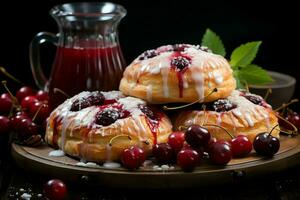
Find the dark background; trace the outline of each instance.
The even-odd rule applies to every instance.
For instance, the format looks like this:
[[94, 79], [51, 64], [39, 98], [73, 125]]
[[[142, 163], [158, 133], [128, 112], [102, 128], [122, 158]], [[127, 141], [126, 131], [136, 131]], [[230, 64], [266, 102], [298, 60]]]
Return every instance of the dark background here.
[[[164, 44], [185, 43], [200, 44], [202, 36], [206, 28], [210, 28], [221, 36], [227, 49], [228, 55], [236, 47], [243, 43], [262, 39], [263, 42], [255, 63], [267, 69], [283, 72], [295, 76], [299, 81], [300, 75], [298, 71], [299, 65], [299, 31], [297, 31], [299, 24], [299, 12], [295, 3], [291, 1], [273, 1], [269, 3], [262, 1], [210, 1], [183, 0], [179, 1], [121, 1], [112, 1], [121, 4], [127, 9], [128, 13], [121, 23], [119, 29], [121, 45], [128, 64], [144, 50], [157, 47]], [[20, 2], [10, 1], [0, 6], [0, 65], [5, 67], [10, 72], [27, 84], [34, 84], [31, 76], [28, 54], [28, 46], [35, 34], [41, 31], [57, 32], [57, 27], [56, 23], [47, 12], [54, 6], [68, 1], [48, 0], [42, 1], [28, 1]], [[42, 48], [44, 57], [43, 61], [45, 68], [49, 71], [55, 48], [48, 47]], [[299, 97], [299, 91], [294, 95]], [[0, 75], [1, 80], [4, 77]]]

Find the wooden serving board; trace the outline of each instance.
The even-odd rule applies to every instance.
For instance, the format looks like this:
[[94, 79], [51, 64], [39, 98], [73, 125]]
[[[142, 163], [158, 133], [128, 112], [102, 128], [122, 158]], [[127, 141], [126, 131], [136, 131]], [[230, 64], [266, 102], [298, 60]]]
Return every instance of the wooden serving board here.
[[258, 156], [253, 152], [245, 158], [237, 159], [232, 159], [228, 165], [224, 166], [217, 166], [204, 162], [192, 172], [187, 173], [182, 171], [179, 167], [175, 166], [175, 168], [163, 171], [161, 170], [154, 170], [152, 165], [143, 167], [136, 171], [129, 171], [121, 167], [114, 169], [106, 168], [100, 165], [88, 167], [75, 165], [80, 161], [67, 156], [57, 157], [48, 156], [49, 152], [53, 150], [51, 147], [45, 145], [37, 148], [28, 147], [12, 144], [12, 154], [17, 164], [26, 170], [33, 172], [45, 174], [67, 180], [78, 182], [84, 182], [97, 185], [101, 185], [109, 187], [124, 188], [169, 188], [194, 187], [206, 185], [221, 184], [235, 182], [237, 178], [248, 179], [267, 175], [271, 173], [279, 172], [293, 166], [300, 164], [300, 135], [293, 137], [281, 136], [281, 146], [279, 151], [273, 158], [265, 158]]

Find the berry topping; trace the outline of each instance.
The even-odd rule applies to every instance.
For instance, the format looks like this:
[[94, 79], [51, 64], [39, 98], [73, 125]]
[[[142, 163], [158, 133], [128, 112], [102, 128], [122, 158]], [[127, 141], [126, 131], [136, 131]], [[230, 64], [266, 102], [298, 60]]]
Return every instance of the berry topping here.
[[151, 109], [151, 108], [145, 105], [139, 105], [139, 109], [149, 118], [153, 120], [157, 120], [157, 118], [154, 113]]
[[191, 62], [189, 58], [181, 56], [180, 56], [173, 58], [171, 61], [171, 66], [176, 68], [176, 69], [180, 71], [184, 69], [189, 66]]
[[231, 102], [227, 99], [220, 99], [218, 100], [214, 102], [213, 101], [212, 108], [213, 110], [217, 112], [225, 112], [233, 109], [237, 107], [236, 105]]
[[105, 99], [104, 95], [100, 92], [96, 91], [98, 92], [93, 92], [90, 96], [83, 98], [75, 100], [72, 105], [70, 110], [73, 111], [78, 111], [85, 108], [96, 105], [102, 105], [104, 103]]
[[107, 108], [97, 113], [96, 118], [96, 119], [95, 123], [100, 125], [107, 126], [113, 123], [119, 119], [120, 117], [120, 113], [118, 109], [112, 108]]
[[255, 95], [247, 92], [243, 93], [242, 91], [241, 96], [243, 96], [250, 101], [255, 104], [258, 105], [266, 107], [268, 107], [268, 106], [264, 99], [261, 96]]
[[153, 50], [148, 50], [143, 53], [139, 58], [139, 60], [145, 60], [151, 58], [152, 58], [158, 55], [158, 53], [156, 51], [156, 50], [151, 49]]

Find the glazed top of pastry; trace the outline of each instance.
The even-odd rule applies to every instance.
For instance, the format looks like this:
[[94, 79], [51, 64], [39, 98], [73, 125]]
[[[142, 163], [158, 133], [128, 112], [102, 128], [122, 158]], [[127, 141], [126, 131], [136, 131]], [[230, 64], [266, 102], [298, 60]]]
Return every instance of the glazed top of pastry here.
[[121, 121], [126, 118], [131, 117], [136, 118], [140, 116], [146, 116], [151, 122], [159, 121], [161, 116], [159, 113], [155, 112], [149, 107], [147, 106], [145, 101], [132, 97], [124, 97], [122, 93], [118, 91], [104, 92], [100, 92], [97, 91], [93, 92], [82, 92], [67, 100], [62, 104], [55, 109], [50, 116], [54, 113], [56, 113], [58, 120], [62, 122], [66, 119], [73, 118], [73, 122], [75, 126], [83, 126], [95, 128], [99, 128], [109, 126]]
[[[213, 68], [226, 67], [229, 69], [231, 69], [226, 59], [219, 55], [213, 54], [207, 47], [203, 47], [187, 44], [176, 44], [174, 45], [167, 45], [159, 47], [156, 49], [148, 50], [143, 53], [137, 58], [133, 62], [133, 64], [137, 63], [141, 63], [142, 66], [141, 71], [156, 74], [160, 73], [161, 69], [168, 67], [175, 69], [177, 71], [184, 71], [189, 68], [197, 67], [204, 68]], [[216, 83], [222, 83], [222, 76], [219, 74], [214, 74]]]
[[251, 117], [253, 115], [255, 118], [260, 119], [267, 119], [269, 115], [268, 111], [266, 111], [273, 108], [268, 104], [265, 101], [262, 97], [251, 93], [237, 90], [234, 90], [231, 94], [231, 95], [226, 98], [215, 101], [205, 105], [207, 105], [207, 110], [214, 111], [220, 116], [225, 113], [230, 112], [232, 112], [234, 116], [238, 117], [236, 118], [244, 117], [248, 123], [249, 126], [254, 126], [253, 121]]

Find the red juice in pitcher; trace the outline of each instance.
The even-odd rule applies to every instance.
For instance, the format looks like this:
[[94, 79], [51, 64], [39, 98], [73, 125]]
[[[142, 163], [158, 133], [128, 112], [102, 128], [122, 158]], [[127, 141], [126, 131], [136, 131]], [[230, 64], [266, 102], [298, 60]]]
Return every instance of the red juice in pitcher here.
[[49, 87], [50, 107], [53, 109], [63, 102], [67, 97], [65, 94], [72, 96], [84, 91], [89, 91], [100, 90], [105, 91], [114, 90], [118, 90], [120, 80], [121, 80], [123, 71], [125, 64], [123, 56], [119, 46], [104, 47], [98, 48], [70, 48], [58, 46], [55, 60], [53, 65], [51, 77], [49, 81]]

